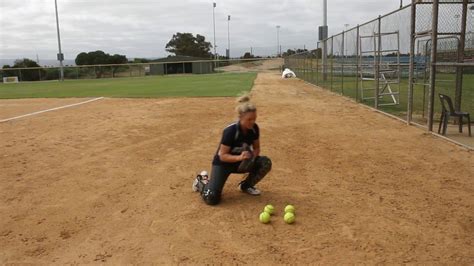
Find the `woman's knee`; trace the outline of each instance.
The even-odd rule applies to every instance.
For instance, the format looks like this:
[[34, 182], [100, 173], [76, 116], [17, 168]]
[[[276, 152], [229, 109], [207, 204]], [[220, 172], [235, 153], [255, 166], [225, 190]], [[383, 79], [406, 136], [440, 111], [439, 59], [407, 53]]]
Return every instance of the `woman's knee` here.
[[266, 156], [260, 156], [257, 163], [260, 171], [267, 173], [271, 171], [272, 166], [272, 162], [270, 158]]
[[206, 188], [202, 193], [202, 197], [205, 203], [209, 205], [216, 205], [220, 203], [221, 199], [221, 191], [219, 191], [211, 189]]

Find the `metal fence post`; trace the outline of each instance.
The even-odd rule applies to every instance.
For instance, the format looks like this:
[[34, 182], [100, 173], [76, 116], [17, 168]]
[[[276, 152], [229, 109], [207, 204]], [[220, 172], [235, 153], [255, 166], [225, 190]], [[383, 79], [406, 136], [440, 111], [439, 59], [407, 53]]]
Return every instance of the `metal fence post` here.
[[356, 35], [356, 62], [356, 85], [356, 101], [359, 102], [359, 95], [358, 97], [359, 91], [359, 81], [360, 63], [361, 58], [360, 57], [360, 44], [359, 40], [360, 36], [360, 27], [361, 26], [357, 25]]
[[[458, 50], [458, 58], [457, 63], [464, 63], [464, 53], [465, 45], [466, 37], [465, 39], [466, 31], [467, 12], [468, 6], [468, 0], [463, 0], [462, 9], [461, 29], [460, 40]], [[456, 66], [456, 80], [455, 103], [455, 111], [461, 111], [462, 96], [463, 74], [463, 66]]]
[[303, 80], [307, 81], [306, 70], [306, 57], [303, 57], [302, 62], [303, 60], [302, 67]]
[[[323, 45], [321, 52], [321, 63], [322, 67], [321, 68], [323, 84], [327, 79], [327, 46], [327, 40], [322, 41]], [[326, 54], [323, 53], [325, 53], [326, 51]], [[324, 50], [325, 48], [326, 50]]]
[[333, 75], [334, 77], [333, 72], [334, 68], [333, 66], [334, 60], [333, 45], [334, 47], [333, 43], [334, 45], [333, 38], [334, 38], [332, 35], [331, 40], [331, 59], [330, 57], [331, 63], [331, 70], [330, 74], [331, 72], [330, 85], [330, 89], [332, 92], [333, 88]]
[[305, 63], [306, 61], [305, 67], [306, 71], [305, 69], [306, 75], [305, 74], [306, 78], [306, 79], [309, 83], [310, 81], [310, 69], [309, 65], [311, 62], [310, 63], [310, 59], [307, 55], [305, 58], [306, 58]]
[[310, 81], [310, 76], [309, 78], [310, 73], [309, 68], [310, 58], [307, 57], [309, 56], [305, 56], [305, 71], [306, 75], [305, 73], [306, 81], [310, 82], [308, 81]]
[[381, 53], [381, 39], [382, 41], [381, 34], [381, 17], [379, 14], [378, 21], [378, 34], [374, 36], [377, 36], [377, 43], [375, 59], [375, 69], [376, 67], [375, 74], [375, 98], [374, 104], [376, 109], [378, 109], [379, 105], [379, 97], [380, 91], [379, 93], [380, 87], [380, 73]]
[[316, 57], [316, 85], [320, 84], [319, 83], [319, 60], [317, 55]]
[[433, 131], [434, 107], [434, 97], [436, 82], [436, 69], [437, 71], [436, 65], [437, 61], [438, 31], [438, 22], [439, 4], [439, 0], [433, 0], [432, 15], [432, 29], [431, 34], [432, 40], [431, 55], [430, 78], [429, 100], [428, 105], [428, 131]]
[[411, 9], [410, 43], [410, 47], [409, 78], [408, 98], [407, 113], [407, 124], [411, 124], [412, 121], [413, 107], [414, 81], [414, 70], [415, 48], [415, 44], [416, 36], [415, 38], [416, 30], [416, 0], [412, 0]]
[[342, 34], [341, 54], [342, 54], [341, 71], [341, 93], [343, 96], [344, 92], [344, 71], [345, 55], [344, 51], [345, 31], [343, 31]]
[[310, 69], [311, 59], [307, 54], [306, 57], [306, 81], [311, 82], [311, 78], [309, 77], [310, 73]]
[[299, 75], [303, 76], [303, 79], [305, 79], [304, 72], [304, 67], [305, 69], [304, 63], [305, 65], [305, 58], [299, 58], [298, 69]]

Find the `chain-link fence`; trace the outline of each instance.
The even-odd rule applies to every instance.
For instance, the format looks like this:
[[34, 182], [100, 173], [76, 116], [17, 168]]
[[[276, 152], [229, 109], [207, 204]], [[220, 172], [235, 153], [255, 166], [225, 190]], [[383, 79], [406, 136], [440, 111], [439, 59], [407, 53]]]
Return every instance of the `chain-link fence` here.
[[299, 44], [290, 45], [281, 43], [279, 47], [276, 43], [274, 46], [259, 46], [237, 47], [232, 47], [231, 54], [233, 58], [238, 57], [243, 57], [246, 53], [256, 57], [268, 58], [271, 57], [277, 57], [281, 55], [291, 55], [297, 53], [313, 49], [316, 47], [311, 47], [311, 45]]
[[[107, 78], [130, 77], [144, 76], [148, 74], [149, 70], [149, 65], [127, 64], [122, 65], [107, 65], [85, 66], [64, 66], [64, 79], [84, 79]], [[60, 79], [60, 67], [36, 67], [34, 68], [6, 68], [0, 69], [0, 79], [7, 77], [17, 77], [19, 82], [30, 81], [39, 81], [56, 80]]]
[[[249, 58], [247, 59], [215, 60], [176, 61], [167, 61], [146, 63], [124, 64], [97, 65], [75, 66], [65, 66], [63, 69], [65, 79], [92, 79], [111, 78], [140, 77], [156, 75], [181, 74], [205, 74], [229, 72], [252, 72], [273, 71], [281, 69], [281, 64], [270, 58]], [[34, 68], [6, 68], [0, 69], [0, 84], [3, 78], [14, 77], [20, 82], [29, 81], [39, 81], [56, 80], [60, 79], [60, 67], [36, 67]]]
[[[232, 70], [240, 72], [244, 71], [254, 71], [260, 63], [268, 59], [274, 59], [311, 50], [315, 48], [309, 45], [301, 44], [287, 45], [237, 47], [233, 47], [231, 55], [238, 56], [230, 59], [220, 56], [220, 60], [215, 60], [203, 58], [195, 58], [191, 61], [185, 57], [178, 56], [181, 61], [177, 62], [173, 56], [144, 63], [112, 64], [82, 65], [74, 65], [73, 60], [67, 60], [71, 65], [65, 65], [64, 70], [64, 79], [87, 79], [106, 78], [137, 77], [151, 75], [155, 75], [156, 69], [163, 68], [163, 74], [186, 74], [191, 73], [198, 74], [209, 73], [209, 65], [213, 66], [211, 72], [219, 72]], [[4, 67], [13, 63], [5, 61], [5, 65], [2, 69], [0, 65], [0, 84], [3, 80], [3, 77], [17, 77], [20, 82], [27, 81], [35, 81], [56, 80], [60, 79], [60, 70], [59, 66], [47, 66], [23, 68], [11, 67]]]
[[[300, 53], [285, 58], [285, 67], [291, 68], [301, 78], [309, 82], [396, 116], [410, 123], [415, 123], [436, 131], [443, 110], [439, 94], [444, 94], [452, 98], [454, 111], [474, 114], [474, 1], [424, 1], [414, 0], [412, 4], [341, 33], [332, 36], [320, 43], [319, 48], [326, 42], [327, 52], [327, 61], [323, 62], [322, 49]], [[447, 136], [457, 139], [467, 136], [466, 129], [462, 134], [453, 129]], [[474, 148], [474, 138], [467, 138], [461, 142]], [[460, 121], [451, 119], [450, 126], [454, 127]]]

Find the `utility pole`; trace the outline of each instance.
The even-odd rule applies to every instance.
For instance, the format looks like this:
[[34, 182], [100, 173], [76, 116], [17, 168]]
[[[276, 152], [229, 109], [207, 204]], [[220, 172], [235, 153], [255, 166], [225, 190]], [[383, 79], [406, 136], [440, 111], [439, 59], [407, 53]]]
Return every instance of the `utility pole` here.
[[59, 59], [60, 65], [60, 80], [63, 81], [64, 81], [64, 69], [63, 65], [64, 55], [62, 54], [61, 41], [60, 36], [59, 21], [57, 4], [57, 0], [55, 0], [55, 8], [56, 16], [57, 32], [58, 44], [59, 52], [57, 56], [58, 61]]
[[277, 30], [277, 57], [280, 57], [281, 56], [281, 52], [280, 41], [279, 33], [281, 26], [279, 25], [276, 26]]
[[230, 60], [230, 23], [231, 17], [232, 16], [228, 15], [228, 45], [227, 56]]
[[322, 48], [322, 60], [323, 80], [326, 81], [327, 79], [327, 40], [328, 36], [327, 15], [327, 0], [323, 0], [323, 25], [320, 29], [320, 34], [319, 38], [322, 43], [323, 47]]
[[216, 30], [215, 13], [216, 4], [214, 1], [213, 6], [213, 19], [214, 35], [214, 52], [215, 60], [217, 60], [217, 56], [216, 43]]

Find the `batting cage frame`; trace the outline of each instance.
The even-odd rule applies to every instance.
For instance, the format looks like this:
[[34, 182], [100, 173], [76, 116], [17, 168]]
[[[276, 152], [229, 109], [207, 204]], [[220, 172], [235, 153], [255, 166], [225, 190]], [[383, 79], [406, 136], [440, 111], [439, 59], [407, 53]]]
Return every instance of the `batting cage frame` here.
[[[452, 99], [454, 111], [474, 114], [474, 0], [412, 0], [412, 3], [394, 11], [327, 38], [318, 43], [318, 49], [285, 57], [285, 66], [293, 70], [299, 78], [316, 85], [348, 97], [402, 120], [410, 125], [416, 125], [434, 133], [434, 125], [441, 120], [444, 111], [439, 94], [448, 96]], [[465, 138], [467, 129], [453, 141], [471, 149], [474, 148], [473, 138]], [[461, 120], [456, 119], [452, 125], [461, 124]], [[327, 60], [323, 60], [325, 51], [327, 50]]]

